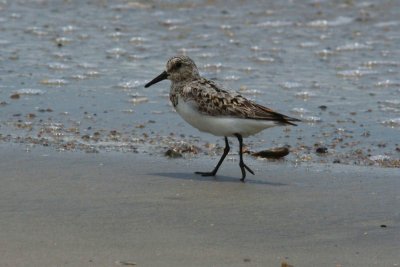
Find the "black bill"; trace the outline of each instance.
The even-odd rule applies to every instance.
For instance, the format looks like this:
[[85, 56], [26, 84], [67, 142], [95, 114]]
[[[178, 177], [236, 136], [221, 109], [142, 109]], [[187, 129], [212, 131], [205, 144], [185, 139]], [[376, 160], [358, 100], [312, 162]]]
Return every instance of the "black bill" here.
[[168, 75], [166, 71], [163, 72], [151, 81], [145, 85], [145, 88], [147, 88], [154, 84], [158, 83], [159, 82], [168, 78]]

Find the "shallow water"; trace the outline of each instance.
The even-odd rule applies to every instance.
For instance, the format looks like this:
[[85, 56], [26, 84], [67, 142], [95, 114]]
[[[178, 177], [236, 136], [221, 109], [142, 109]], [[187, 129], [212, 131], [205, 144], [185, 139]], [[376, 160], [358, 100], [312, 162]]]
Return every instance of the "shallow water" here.
[[[193, 58], [204, 76], [216, 80], [225, 86], [280, 112], [303, 120], [298, 127], [270, 129], [245, 140], [251, 151], [289, 144], [292, 152], [288, 158], [294, 162], [333, 162], [349, 164], [375, 164], [383, 166], [399, 166], [400, 144], [400, 36], [399, 1], [277, 1], [259, 2], [231, 1], [227, 2], [207, 1], [195, 1], [189, 4], [179, 4], [174, 1], [137, 1], [21, 1], [0, 1], [0, 135], [2, 142], [26, 143], [28, 149], [36, 145], [53, 146], [60, 150], [84, 150], [90, 152], [113, 150], [162, 153], [169, 147], [189, 147], [182, 152], [218, 153], [224, 141], [207, 134], [200, 133], [182, 121], [173, 110], [168, 100], [169, 82], [165, 81], [146, 90], [143, 85], [162, 71], [168, 58], [176, 54], [186, 54]], [[318, 146], [328, 147], [328, 153], [321, 156], [314, 152]]]

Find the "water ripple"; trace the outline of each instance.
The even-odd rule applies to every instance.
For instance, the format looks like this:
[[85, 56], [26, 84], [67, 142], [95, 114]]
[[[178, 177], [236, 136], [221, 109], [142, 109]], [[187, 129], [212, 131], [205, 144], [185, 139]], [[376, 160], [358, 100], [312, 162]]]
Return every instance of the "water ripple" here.
[[382, 121], [382, 124], [388, 127], [396, 128], [394, 127], [400, 127], [400, 118], [392, 118], [394, 119], [390, 119]]
[[307, 26], [314, 27], [333, 27], [345, 25], [352, 23], [354, 20], [353, 18], [340, 16], [333, 20], [317, 20], [307, 23]]

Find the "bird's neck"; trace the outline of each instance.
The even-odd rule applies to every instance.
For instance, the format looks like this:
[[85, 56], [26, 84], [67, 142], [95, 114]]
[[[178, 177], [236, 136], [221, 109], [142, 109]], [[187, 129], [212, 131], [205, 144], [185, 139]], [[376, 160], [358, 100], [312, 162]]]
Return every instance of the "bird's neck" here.
[[181, 81], [177, 82], [174, 82], [172, 83], [170, 88], [170, 92], [169, 97], [170, 95], [170, 100], [174, 107], [176, 107], [178, 103], [178, 96], [183, 93], [182, 92], [184, 87], [187, 82]]
[[197, 75], [194, 76], [193, 76], [189, 79], [182, 80], [176, 81], [172, 81], [171, 87], [170, 90], [170, 99], [174, 107], [176, 107], [178, 103], [178, 96], [183, 94], [183, 88], [192, 82], [193, 82], [202, 78], [201, 77]]

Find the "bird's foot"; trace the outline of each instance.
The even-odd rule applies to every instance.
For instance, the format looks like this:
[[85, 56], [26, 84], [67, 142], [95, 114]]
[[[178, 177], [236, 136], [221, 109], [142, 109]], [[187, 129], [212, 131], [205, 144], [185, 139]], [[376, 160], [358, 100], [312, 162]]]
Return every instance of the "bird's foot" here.
[[244, 182], [246, 177], [246, 170], [250, 172], [253, 176], [254, 174], [254, 172], [243, 162], [242, 161], [239, 165], [241, 169], [242, 174], [242, 178], [239, 180], [242, 182]]
[[245, 163], [244, 166], [246, 169], [247, 170], [253, 175], [254, 175], [256, 174], [252, 171], [254, 170], [251, 170]]
[[217, 173], [213, 171], [209, 172], [197, 172], [199, 171], [195, 172], [195, 174], [198, 174], [202, 176], [215, 176], [216, 174]]

